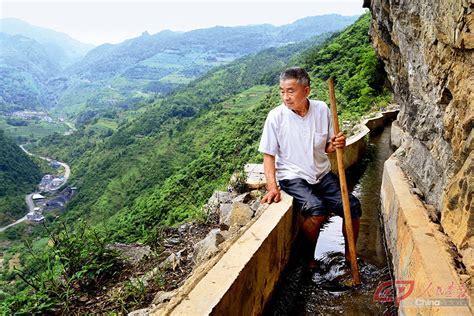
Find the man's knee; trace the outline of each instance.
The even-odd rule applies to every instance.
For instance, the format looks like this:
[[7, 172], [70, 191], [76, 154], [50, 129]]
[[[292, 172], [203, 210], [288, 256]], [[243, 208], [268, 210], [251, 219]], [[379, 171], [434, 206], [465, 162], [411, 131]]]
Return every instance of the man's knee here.
[[303, 229], [306, 231], [319, 231], [322, 225], [326, 219], [326, 216], [305, 216], [303, 222]]
[[326, 219], [326, 216], [307, 216], [304, 218], [304, 222], [310, 223], [314, 225], [322, 225]]
[[314, 196], [311, 196], [302, 204], [301, 209], [301, 213], [303, 216], [312, 217], [317, 217], [321, 216], [323, 217], [327, 215], [327, 213], [324, 208], [324, 206], [322, 202], [318, 197]]

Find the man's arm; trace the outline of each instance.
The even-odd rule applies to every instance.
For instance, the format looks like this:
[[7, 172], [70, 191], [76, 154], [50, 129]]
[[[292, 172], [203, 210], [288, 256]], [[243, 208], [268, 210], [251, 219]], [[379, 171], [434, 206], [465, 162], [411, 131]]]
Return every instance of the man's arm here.
[[281, 199], [281, 194], [276, 182], [275, 169], [275, 156], [270, 155], [268, 154], [264, 154], [264, 171], [267, 184], [267, 189], [268, 191], [266, 195], [262, 198], [261, 203], [267, 203], [271, 204], [273, 201], [278, 203]]
[[343, 133], [341, 132], [338, 133], [338, 134], [331, 137], [331, 141], [326, 144], [325, 152], [327, 153], [331, 153], [337, 150], [335, 149], [337, 148], [344, 148], [345, 146], [345, 137]]

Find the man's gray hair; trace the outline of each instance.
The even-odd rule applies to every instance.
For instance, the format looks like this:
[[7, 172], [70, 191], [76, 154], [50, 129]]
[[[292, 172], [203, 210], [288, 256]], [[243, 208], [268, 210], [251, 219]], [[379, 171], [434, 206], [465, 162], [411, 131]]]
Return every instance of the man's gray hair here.
[[310, 78], [308, 74], [303, 68], [297, 67], [293, 67], [287, 69], [280, 74], [280, 81], [282, 81], [292, 79], [296, 79], [299, 84], [306, 86], [310, 86]]

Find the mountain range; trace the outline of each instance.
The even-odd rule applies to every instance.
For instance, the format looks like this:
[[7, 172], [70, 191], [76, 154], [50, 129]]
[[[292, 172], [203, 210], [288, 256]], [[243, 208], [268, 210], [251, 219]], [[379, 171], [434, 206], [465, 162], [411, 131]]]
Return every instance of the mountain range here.
[[190, 82], [215, 67], [223, 65], [243, 56], [271, 47], [278, 47], [311, 39], [322, 34], [328, 34], [342, 29], [356, 20], [357, 16], [324, 15], [301, 19], [293, 23], [277, 27], [269, 24], [234, 27], [215, 27], [184, 32], [163, 31], [155, 34], [144, 32], [141, 36], [127, 40], [118, 44], [104, 44], [94, 48], [90, 45], [83, 44], [64, 34], [33, 26], [19, 20], [11, 19], [0, 20], [1, 31], [0, 72], [2, 76], [0, 92], [0, 110], [7, 111], [14, 109], [47, 109], [74, 116], [85, 110], [115, 108], [120, 109], [133, 107], [141, 101], [169, 92]]

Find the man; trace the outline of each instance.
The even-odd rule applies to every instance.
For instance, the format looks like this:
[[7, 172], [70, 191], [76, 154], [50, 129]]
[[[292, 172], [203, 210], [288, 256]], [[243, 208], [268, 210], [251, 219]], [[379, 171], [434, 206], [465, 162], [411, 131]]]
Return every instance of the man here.
[[[289, 68], [280, 75], [280, 93], [283, 103], [269, 112], [264, 127], [259, 149], [264, 155], [264, 169], [268, 192], [262, 199], [262, 203], [280, 202], [280, 190], [277, 185], [276, 178], [278, 178], [281, 189], [293, 197], [296, 206], [300, 209], [304, 219], [302, 229], [309, 244], [305, 248], [309, 269], [317, 268], [317, 263], [313, 256], [321, 226], [331, 211], [342, 218], [343, 212], [342, 200], [338, 178], [331, 171], [331, 165], [326, 153], [330, 153], [345, 146], [345, 136], [341, 133], [333, 135], [332, 124], [328, 107], [324, 102], [307, 99], [310, 93], [310, 79], [306, 71], [301, 68]], [[361, 212], [360, 202], [351, 193], [349, 196], [354, 235], [354, 240], [357, 241]], [[343, 224], [343, 231], [346, 247], [346, 258], [349, 259], [348, 247], [345, 229]]]

